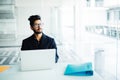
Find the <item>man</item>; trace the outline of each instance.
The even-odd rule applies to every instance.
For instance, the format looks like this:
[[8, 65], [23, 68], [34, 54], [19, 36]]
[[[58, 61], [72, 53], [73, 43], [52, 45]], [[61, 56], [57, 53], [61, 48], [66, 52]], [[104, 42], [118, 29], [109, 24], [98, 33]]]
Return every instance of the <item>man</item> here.
[[30, 22], [30, 28], [33, 30], [34, 34], [27, 38], [23, 40], [21, 50], [28, 50], [43, 49], [56, 49], [56, 54], [55, 61], [57, 64], [58, 60], [59, 56], [58, 57], [57, 51], [57, 47], [55, 42], [54, 39], [44, 34], [42, 31], [43, 27], [42, 29], [42, 24], [41, 17], [38, 15], [33, 15], [28, 18], [28, 19]]

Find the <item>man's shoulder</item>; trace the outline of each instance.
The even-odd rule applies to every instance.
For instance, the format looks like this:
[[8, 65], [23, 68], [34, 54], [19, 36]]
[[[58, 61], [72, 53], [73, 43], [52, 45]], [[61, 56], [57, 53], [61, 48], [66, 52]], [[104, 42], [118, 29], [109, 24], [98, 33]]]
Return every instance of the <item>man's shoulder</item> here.
[[49, 40], [54, 40], [54, 38], [45, 34], [44, 33], [44, 38], [48, 39]]
[[28, 41], [32, 39], [33, 37], [34, 36], [30, 36], [22, 40], [24, 41]]

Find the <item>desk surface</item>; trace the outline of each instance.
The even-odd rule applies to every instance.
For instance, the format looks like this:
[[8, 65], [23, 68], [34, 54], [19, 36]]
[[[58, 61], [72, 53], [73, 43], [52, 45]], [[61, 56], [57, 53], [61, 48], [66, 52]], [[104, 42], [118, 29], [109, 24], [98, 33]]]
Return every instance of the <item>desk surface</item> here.
[[20, 70], [19, 65], [11, 65], [10, 69], [7, 70], [1, 73], [0, 74], [0, 80], [103, 80], [94, 70], [94, 75], [92, 76], [65, 76], [64, 73], [65, 69], [67, 64], [65, 63], [58, 63], [56, 64], [55, 64], [54, 68], [49, 70], [45, 70], [33, 71], [23, 71], [25, 72], [21, 71]]

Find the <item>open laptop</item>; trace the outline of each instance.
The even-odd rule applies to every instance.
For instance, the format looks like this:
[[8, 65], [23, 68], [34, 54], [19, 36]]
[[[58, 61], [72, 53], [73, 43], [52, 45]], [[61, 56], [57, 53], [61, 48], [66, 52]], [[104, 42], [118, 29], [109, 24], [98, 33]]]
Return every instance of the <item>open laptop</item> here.
[[44, 49], [40, 50], [25, 50], [20, 52], [21, 63], [20, 66], [21, 64], [21, 69], [22, 71], [33, 70], [39, 70], [48, 69], [52, 69], [55, 63], [55, 49]]

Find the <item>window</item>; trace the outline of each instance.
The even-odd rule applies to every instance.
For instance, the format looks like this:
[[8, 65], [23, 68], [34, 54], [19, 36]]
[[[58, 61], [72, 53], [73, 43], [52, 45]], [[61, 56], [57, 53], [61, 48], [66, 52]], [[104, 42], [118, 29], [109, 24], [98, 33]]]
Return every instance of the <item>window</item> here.
[[120, 10], [119, 12], [119, 21], [120, 19]]
[[62, 6], [60, 9], [61, 13], [60, 11], [61, 15], [60, 13], [61, 17], [61, 21], [59, 22], [61, 22], [62, 32], [62, 38], [63, 42], [62, 40], [63, 44], [73, 44], [74, 42], [75, 37], [74, 39], [75, 35], [74, 34], [74, 6]]
[[103, 6], [103, 2], [105, 1], [101, 0], [95, 0], [95, 6], [98, 7], [102, 7]]
[[107, 21], [111, 20], [110, 19], [110, 12], [107, 12]]
[[86, 0], [86, 6], [89, 7], [91, 6], [91, 1], [90, 0]]
[[116, 9], [114, 12], [114, 20], [117, 21], [119, 20], [119, 13]]

